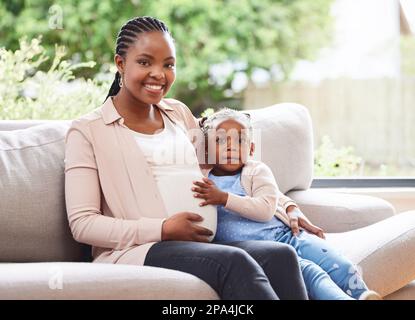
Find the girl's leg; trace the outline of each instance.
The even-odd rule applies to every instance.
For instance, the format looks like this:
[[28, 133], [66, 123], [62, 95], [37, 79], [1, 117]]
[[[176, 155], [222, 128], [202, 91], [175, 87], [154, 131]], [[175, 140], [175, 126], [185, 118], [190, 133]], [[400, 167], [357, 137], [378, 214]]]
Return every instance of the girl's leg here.
[[355, 299], [359, 299], [362, 293], [368, 290], [368, 289], [357, 269], [353, 263], [330, 246], [327, 241], [306, 232], [302, 231], [299, 236], [291, 238], [290, 243], [296, 250], [299, 256], [313, 262], [322, 268], [339, 287], [347, 294]]
[[322, 268], [313, 262], [299, 257], [299, 262], [310, 299], [315, 300], [353, 300], [350, 296], [345, 293], [330, 277]]
[[246, 252], [240, 248], [229, 246], [216, 244], [184, 241], [163, 241], [157, 243], [152, 246], [147, 254], [144, 265], [159, 267], [181, 271], [192, 274], [206, 282], [217, 292], [221, 299], [245, 300], [279, 300], [278, 296], [274, 291], [263, 270], [255, 260]]
[[272, 287], [277, 294], [279, 298], [283, 300], [287, 299], [292, 300], [305, 300], [308, 298], [304, 282], [298, 262], [298, 258], [294, 249], [288, 245], [272, 241], [258, 241], [242, 241], [221, 243], [224, 244], [234, 246], [245, 250], [249, 255], [253, 257], [262, 268], [267, 276]]

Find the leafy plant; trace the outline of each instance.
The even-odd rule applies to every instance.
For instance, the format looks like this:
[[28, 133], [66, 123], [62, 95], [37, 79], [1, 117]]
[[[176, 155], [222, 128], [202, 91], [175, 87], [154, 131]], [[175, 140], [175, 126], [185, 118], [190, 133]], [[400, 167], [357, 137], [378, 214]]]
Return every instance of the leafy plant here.
[[[16, 51], [20, 38], [26, 35], [31, 38], [43, 35], [48, 56], [52, 54], [55, 43], [64, 44], [68, 49], [68, 56], [79, 61], [92, 60], [98, 62], [94, 68], [77, 70], [76, 74], [91, 77], [101, 69], [108, 70], [108, 64], [112, 65], [116, 36], [119, 29], [125, 21], [135, 16], [149, 15], [159, 18], [167, 23], [177, 44], [178, 68], [178, 77], [170, 95], [186, 103], [197, 115], [208, 106], [220, 103], [228, 105], [230, 100], [240, 100], [242, 95], [231, 86], [236, 75], [245, 75], [248, 82], [255, 70], [278, 70], [283, 77], [288, 77], [297, 60], [313, 58], [320, 48], [328, 42], [331, 31], [330, 7], [333, 0], [176, 0], [91, 0], [87, 1], [75, 0], [45, 0], [27, 1], [5, 0], [0, 2], [0, 45]], [[215, 69], [221, 71], [214, 74]]]
[[321, 145], [315, 150], [314, 161], [314, 176], [347, 176], [358, 175], [362, 163], [362, 159], [354, 154], [354, 151], [352, 147], [335, 148], [334, 144], [328, 136], [323, 136]]
[[401, 36], [400, 46], [401, 54], [401, 71], [403, 75], [408, 76], [415, 76], [415, 38], [412, 36]]
[[201, 114], [201, 117], [207, 117], [211, 115], [215, 112], [214, 108], [209, 108], [205, 109]]
[[55, 46], [55, 54], [47, 70], [42, 72], [39, 68], [49, 60], [39, 38], [33, 39], [29, 42], [24, 38], [20, 42], [19, 49], [14, 52], [0, 47], [0, 119], [73, 119], [98, 106], [103, 102], [108, 85], [100, 84], [95, 80], [81, 78], [75, 79], [74, 71], [81, 68], [92, 68], [95, 64], [94, 62], [74, 63], [64, 60], [65, 50], [63, 46]]

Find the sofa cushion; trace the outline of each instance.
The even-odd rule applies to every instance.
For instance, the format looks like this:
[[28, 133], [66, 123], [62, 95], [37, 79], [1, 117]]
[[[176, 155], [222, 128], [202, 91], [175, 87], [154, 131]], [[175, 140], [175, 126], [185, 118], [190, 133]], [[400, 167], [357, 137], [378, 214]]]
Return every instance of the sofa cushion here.
[[310, 114], [304, 106], [293, 103], [281, 103], [265, 108], [248, 111], [250, 113], [254, 130], [254, 141], [256, 144], [256, 149], [254, 159], [260, 160], [266, 163], [272, 170], [278, 184], [280, 190], [284, 193], [291, 190], [301, 190], [309, 188], [312, 182], [313, 166], [313, 138], [311, 120]]
[[75, 242], [72, 237], [67, 220], [64, 197], [64, 137], [70, 125], [70, 121], [58, 121], [19, 130], [11, 131], [0, 131], [0, 262], [59, 261], [77, 261], [82, 259], [82, 246]]
[[384, 297], [385, 300], [415, 300], [415, 281], [412, 281], [402, 288]]
[[407, 211], [366, 227], [343, 233], [327, 234], [327, 240], [343, 254], [361, 267], [364, 280], [370, 288], [379, 292], [382, 296], [386, 296], [404, 287], [411, 281], [415, 279], [415, 211]]
[[217, 294], [207, 283], [192, 275], [178, 271], [146, 266], [119, 265], [91, 263], [22, 263], [0, 264], [0, 299], [169, 299], [181, 299], [185, 300], [196, 299], [219, 299]]
[[300, 191], [294, 191], [287, 193], [287, 196], [294, 200], [304, 213], [312, 222], [320, 227], [327, 232], [333, 233], [338, 232], [343, 232], [364, 227], [391, 217], [395, 214], [395, 209], [391, 204], [383, 199], [371, 196], [327, 191], [324, 189], [317, 189], [311, 188], [311, 189]]

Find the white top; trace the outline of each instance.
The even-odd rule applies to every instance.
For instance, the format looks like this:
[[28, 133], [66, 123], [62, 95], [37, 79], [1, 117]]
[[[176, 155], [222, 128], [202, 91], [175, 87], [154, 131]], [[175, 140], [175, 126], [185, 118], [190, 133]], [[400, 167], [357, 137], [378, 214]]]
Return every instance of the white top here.
[[193, 197], [192, 182], [196, 180], [200, 181], [204, 177], [199, 167], [197, 156], [193, 146], [186, 134], [180, 127], [173, 124], [168, 117], [161, 113], [164, 124], [164, 128], [154, 134], [143, 134], [130, 130], [144, 155], [152, 171], [168, 214], [170, 216], [176, 213], [185, 211], [197, 213], [204, 217], [204, 221], [200, 224], [209, 229], [215, 233], [217, 220], [216, 206], [208, 205], [200, 208], [199, 204], [202, 200]]

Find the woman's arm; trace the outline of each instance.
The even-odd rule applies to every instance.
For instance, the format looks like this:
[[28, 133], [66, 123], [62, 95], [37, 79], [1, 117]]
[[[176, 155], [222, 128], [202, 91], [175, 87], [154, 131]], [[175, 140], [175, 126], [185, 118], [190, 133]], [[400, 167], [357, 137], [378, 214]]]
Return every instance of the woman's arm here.
[[161, 241], [163, 219], [142, 218], [138, 220], [129, 220], [103, 216], [101, 210], [101, 191], [96, 163], [93, 148], [84, 129], [79, 126], [75, 123], [69, 130], [66, 137], [65, 164], [65, 195], [66, 205], [69, 223], [74, 239], [79, 242], [84, 243], [103, 248], [123, 249], [132, 246], [154, 241]]

